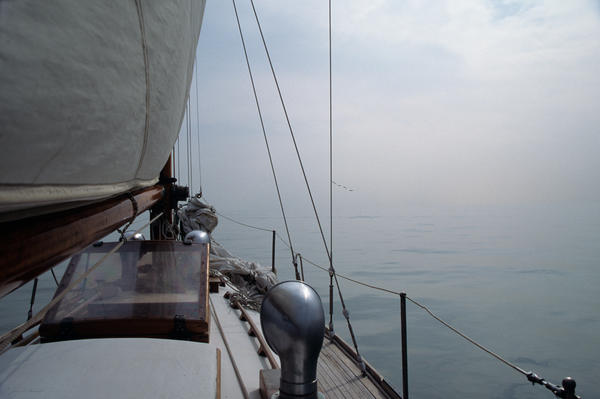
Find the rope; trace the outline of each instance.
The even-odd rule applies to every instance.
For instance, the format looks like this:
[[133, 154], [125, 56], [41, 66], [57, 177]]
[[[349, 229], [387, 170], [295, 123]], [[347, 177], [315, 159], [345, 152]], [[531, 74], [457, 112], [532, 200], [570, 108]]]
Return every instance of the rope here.
[[181, 179], [181, 173], [180, 168], [181, 162], [179, 158], [181, 157], [180, 140], [180, 135], [178, 135], [177, 140], [177, 178]]
[[291, 124], [287, 110], [272, 62], [257, 13], [253, 0], [251, 0], [252, 7], [265, 51], [267, 56], [270, 67], [278, 93], [279, 98], [283, 109], [288, 127], [293, 143], [307, 189], [316, 218], [320, 232], [328, 258], [330, 254], [318, 213], [316, 207], [310, 186], [305, 171], [295, 137]]
[[198, 66], [196, 61], [195, 66], [195, 80], [196, 100], [196, 104], [197, 138], [198, 173], [199, 179], [199, 190], [198, 188], [199, 193], [202, 193], [202, 176], [201, 159], [200, 148], [201, 150], [200, 141], [200, 128], [199, 109], [199, 105], [198, 82]]
[[56, 276], [54, 271], [52, 267], [50, 270], [52, 275], [57, 287], [58, 287], [59, 283]]
[[[376, 290], [400, 296], [401, 292], [394, 291], [386, 288], [380, 287], [353, 279], [347, 276], [337, 273], [340, 278], [350, 281], [359, 285], [367, 287]], [[311, 261], [303, 256], [303, 260], [314, 266], [326, 272], [329, 270]]]
[[250, 228], [267, 232], [272, 233], [273, 230], [255, 226], [244, 223], [236, 220], [230, 217], [224, 215], [216, 211], [215, 212], [216, 214], [234, 223]]
[[[498, 354], [489, 349], [455, 328], [435, 314], [426, 306], [407, 296], [405, 297], [415, 305], [427, 312], [430, 316], [455, 333], [477, 347], [518, 372], [526, 376], [530, 375], [532, 373], [527, 372], [513, 363], [507, 360]], [[362, 282], [340, 274], [338, 274], [339, 277], [357, 284], [376, 290], [400, 296], [401, 292], [392, 290], [385, 288]], [[326, 272], [329, 270], [315, 263], [303, 256], [304, 261]]]
[[[35, 325], [40, 323], [45, 314], [57, 303], [64, 298], [68, 292], [74, 288], [83, 280], [103, 263], [106, 259], [117, 251], [128, 240], [125, 238], [119, 241], [112, 250], [108, 252], [83, 274], [65, 288], [61, 293], [57, 295], [33, 317], [24, 323], [16, 327], [7, 333], [0, 337], [0, 354], [4, 353], [11, 345], [12, 342], [30, 328]], [[146, 227], [163, 216], [163, 211], [147, 223], [134, 232], [134, 234], [138, 234]]]
[[37, 276], [34, 280], [31, 297], [29, 310], [28, 311], [28, 315], [27, 320], [30, 320], [32, 317], [32, 313], [35, 300], [36, 293], [38, 284], [38, 280]]
[[193, 192], [193, 175], [191, 153], [191, 117], [190, 113], [191, 107], [191, 102], [189, 94], [188, 96], [186, 108], [187, 123], [186, 134], [186, 154], [187, 160], [188, 178], [189, 192], [191, 196]]
[[[290, 245], [290, 249], [292, 258], [292, 262], [295, 262], [295, 255], [291, 242], [292, 242], [281, 196], [269, 145], [265, 129], [262, 115], [251, 68], [243, 35], [236, 5], [235, 0], [232, 0], [239, 32], [242, 44], [248, 71], [252, 86], [254, 96], [259, 116], [261, 126], [267, 150], [270, 164], [275, 184], [279, 202], [284, 221], [286, 231]], [[262, 37], [262, 30], [261, 35]]]
[[503, 363], [512, 368], [523, 375], [527, 376], [529, 373], [525, 371], [516, 365], [505, 359], [496, 353], [485, 347], [463, 333], [458, 330], [442, 319], [433, 313], [430, 309], [409, 297], [406, 296], [407, 299], [417, 306], [424, 310], [432, 317], [446, 327], [469, 342], [492, 356]]
[[334, 272], [333, 263], [333, 194], [332, 161], [332, 148], [333, 143], [332, 138], [332, 65], [331, 25], [331, 0], [328, 0], [328, 13], [329, 53], [329, 181], [329, 199], [330, 233], [330, 247], [329, 266], [330, 270], [329, 275], [329, 330], [332, 334], [334, 329], [333, 322], [333, 270]]
[[[299, 163], [315, 216], [323, 243], [330, 263], [330, 272], [335, 280], [338, 293], [342, 307], [344, 316], [347, 320], [348, 328], [352, 338], [353, 344], [357, 353], [357, 359], [364, 375], [365, 371], [365, 366], [358, 351], [358, 347], [350, 321], [349, 316], [333, 264], [331, 254], [325, 236], [312, 193], [297, 144], [285, 104], [278, 81], [268, 49], [253, 0], [250, 0], [265, 51], [280, 100]], [[292, 249], [292, 257], [294, 260], [294, 253]], [[334, 303], [331, 300], [330, 304]]]

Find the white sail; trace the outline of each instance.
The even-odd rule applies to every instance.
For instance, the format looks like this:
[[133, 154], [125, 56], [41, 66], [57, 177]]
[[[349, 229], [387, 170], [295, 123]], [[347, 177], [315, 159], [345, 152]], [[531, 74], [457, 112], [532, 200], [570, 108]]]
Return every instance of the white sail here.
[[0, 3], [0, 212], [37, 206], [109, 197], [136, 188], [153, 184], [167, 160], [180, 128], [191, 79], [205, 0], [170, 1], [146, 0], [78, 1], [74, 0], [44, 1], [17, 0]]

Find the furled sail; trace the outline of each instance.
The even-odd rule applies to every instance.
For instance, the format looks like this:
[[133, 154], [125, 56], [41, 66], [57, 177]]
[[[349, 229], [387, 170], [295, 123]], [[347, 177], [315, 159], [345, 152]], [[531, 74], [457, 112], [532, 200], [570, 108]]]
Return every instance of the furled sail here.
[[29, 208], [99, 199], [154, 184], [168, 157], [179, 131], [189, 91], [205, 0], [169, 1], [135, 0], [86, 1], [66, 0], [51, 1], [16, 0], [0, 2], [0, 152], [0, 214]]

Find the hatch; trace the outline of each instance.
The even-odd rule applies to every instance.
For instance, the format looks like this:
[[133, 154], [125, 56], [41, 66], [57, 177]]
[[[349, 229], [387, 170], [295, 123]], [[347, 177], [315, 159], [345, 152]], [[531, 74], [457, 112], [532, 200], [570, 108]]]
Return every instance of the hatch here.
[[72, 258], [56, 292], [55, 296], [62, 292], [102, 258], [107, 257], [100, 266], [73, 288], [46, 315], [40, 328], [40, 334], [44, 342], [74, 339], [108, 337], [158, 337], [208, 342], [209, 324], [208, 291], [208, 244], [188, 244], [172, 241], [132, 241], [125, 243], [116, 253], [110, 253], [118, 243], [106, 243], [91, 247]]

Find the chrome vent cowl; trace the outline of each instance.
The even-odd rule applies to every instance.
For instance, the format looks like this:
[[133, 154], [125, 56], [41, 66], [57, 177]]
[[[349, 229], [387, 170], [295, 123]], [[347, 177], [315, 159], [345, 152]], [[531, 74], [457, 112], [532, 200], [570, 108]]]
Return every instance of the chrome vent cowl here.
[[266, 295], [261, 306], [261, 324], [264, 335], [269, 346], [280, 357], [281, 367], [281, 375], [279, 391], [279, 398], [284, 399], [315, 399], [324, 397], [317, 390], [317, 361], [322, 347], [325, 330], [324, 312], [321, 300], [316, 291], [306, 283], [299, 281], [286, 281], [273, 286]]

